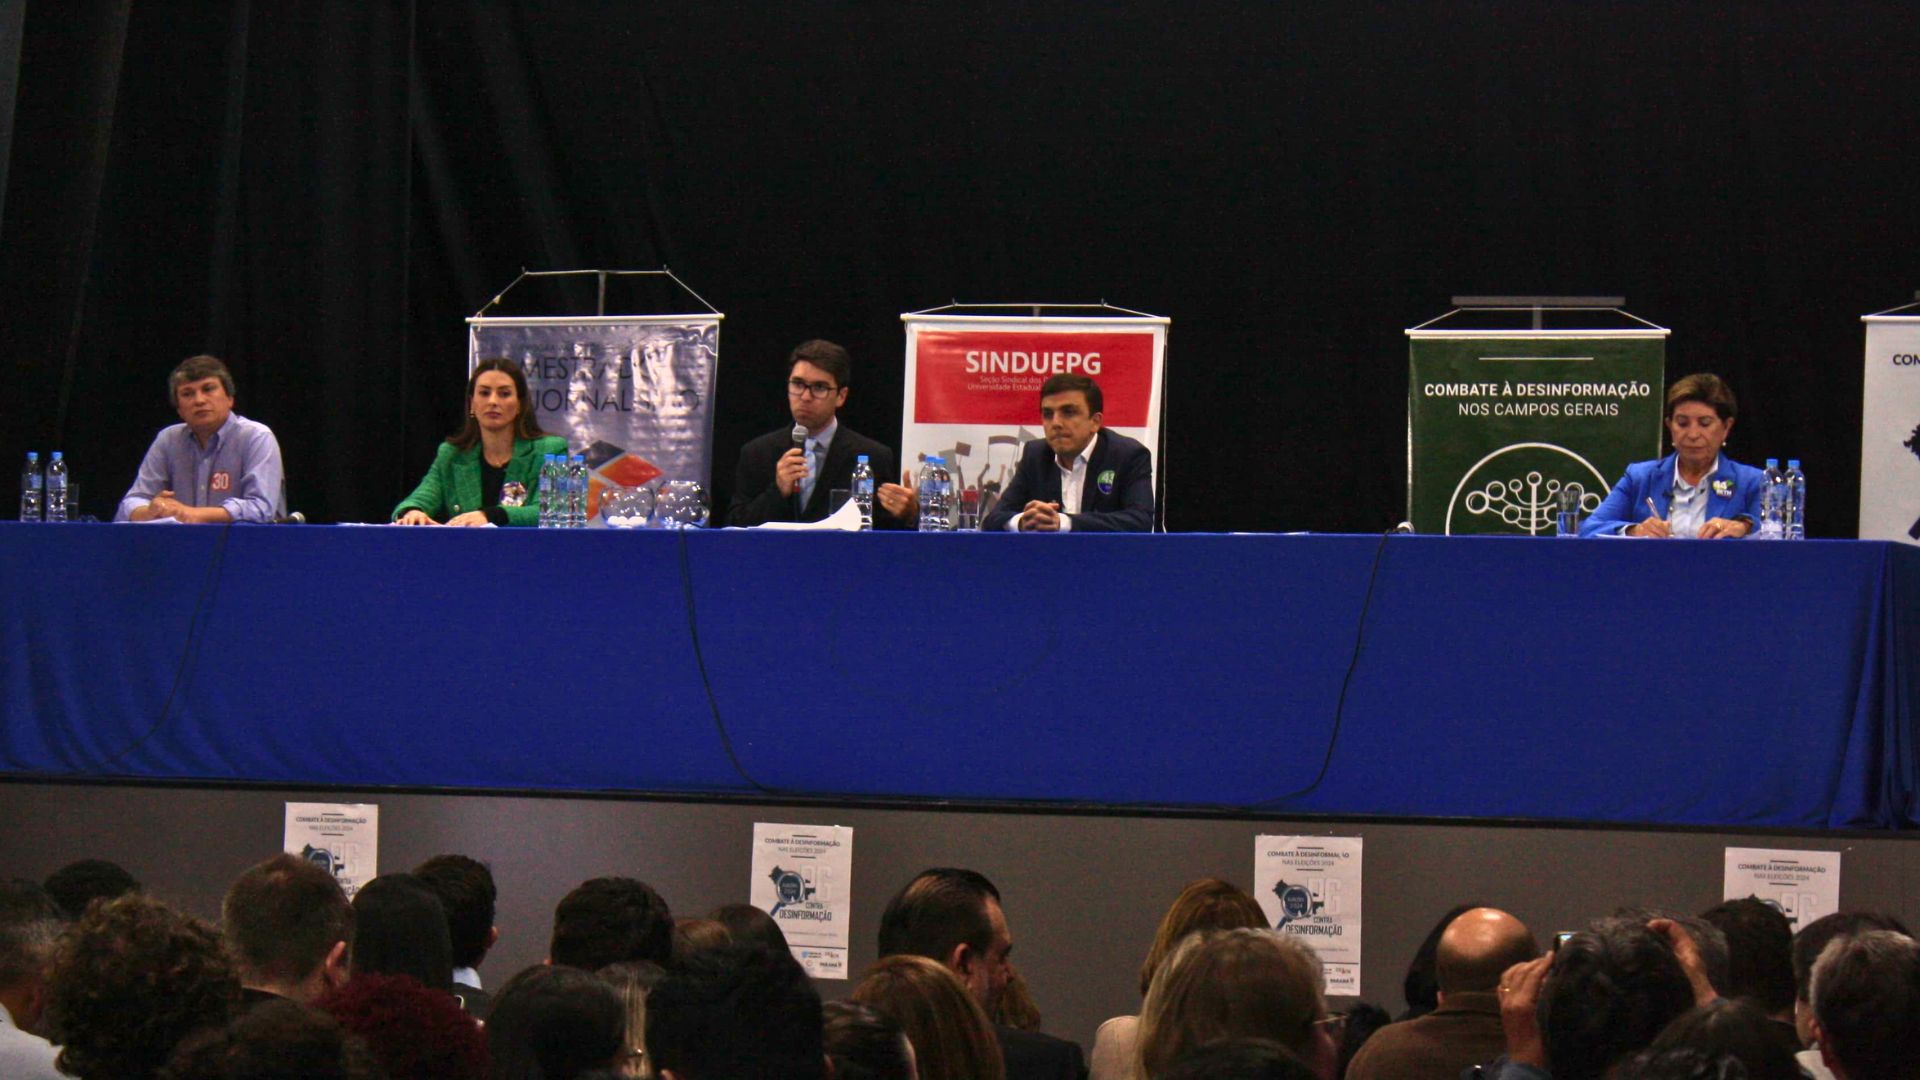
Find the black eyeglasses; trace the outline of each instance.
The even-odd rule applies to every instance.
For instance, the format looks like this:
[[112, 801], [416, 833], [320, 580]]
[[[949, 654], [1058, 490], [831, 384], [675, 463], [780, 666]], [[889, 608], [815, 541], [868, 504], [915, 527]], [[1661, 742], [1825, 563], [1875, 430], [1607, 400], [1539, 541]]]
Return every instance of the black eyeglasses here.
[[797, 398], [808, 396], [814, 399], [823, 399], [835, 392], [839, 388], [831, 384], [823, 382], [808, 382], [797, 378], [788, 380], [787, 389], [790, 397]]

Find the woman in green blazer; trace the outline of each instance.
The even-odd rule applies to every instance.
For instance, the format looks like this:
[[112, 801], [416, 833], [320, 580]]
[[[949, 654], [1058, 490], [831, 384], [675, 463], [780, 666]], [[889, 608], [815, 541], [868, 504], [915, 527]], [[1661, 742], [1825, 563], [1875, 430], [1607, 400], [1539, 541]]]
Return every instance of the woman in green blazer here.
[[430, 469], [416, 489], [393, 510], [392, 521], [404, 525], [445, 524], [457, 526], [533, 526], [539, 522], [538, 479], [545, 455], [567, 453], [565, 440], [545, 434], [534, 420], [525, 377], [517, 363], [505, 358], [484, 360], [475, 367], [467, 390], [468, 414], [461, 431], [443, 442]]

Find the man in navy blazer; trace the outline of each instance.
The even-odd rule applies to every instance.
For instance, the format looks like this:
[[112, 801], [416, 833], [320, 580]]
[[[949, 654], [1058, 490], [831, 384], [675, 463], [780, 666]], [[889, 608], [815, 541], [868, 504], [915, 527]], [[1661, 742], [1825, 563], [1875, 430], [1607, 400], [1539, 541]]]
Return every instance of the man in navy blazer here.
[[1040, 406], [1045, 438], [1029, 442], [998, 504], [982, 524], [982, 531], [1091, 532], [1153, 531], [1154, 516], [1151, 453], [1142, 443], [1102, 427], [1103, 394], [1094, 379], [1079, 374], [1063, 374], [1050, 377], [1042, 386]]

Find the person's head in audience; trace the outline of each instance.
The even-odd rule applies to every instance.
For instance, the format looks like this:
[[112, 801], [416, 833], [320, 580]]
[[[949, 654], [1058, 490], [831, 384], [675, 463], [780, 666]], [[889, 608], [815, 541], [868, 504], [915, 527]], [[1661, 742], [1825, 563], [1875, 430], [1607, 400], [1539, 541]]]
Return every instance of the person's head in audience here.
[[1136, 1075], [1155, 1078], [1185, 1052], [1215, 1039], [1251, 1037], [1276, 1040], [1305, 1061], [1322, 1080], [1335, 1076], [1338, 1049], [1321, 1022], [1328, 1016], [1322, 994], [1322, 965], [1316, 953], [1300, 939], [1265, 929], [1240, 929], [1191, 935], [1172, 954], [1150, 988], [1141, 1012], [1136, 1048]]
[[1142, 996], [1147, 993], [1154, 975], [1174, 948], [1188, 935], [1196, 931], [1267, 927], [1264, 913], [1255, 899], [1229, 882], [1216, 878], [1202, 878], [1186, 885], [1163, 916], [1139, 972], [1139, 985]]
[[1436, 973], [1438, 943], [1443, 932], [1462, 913], [1484, 905], [1473, 903], [1457, 905], [1443, 914], [1430, 930], [1410, 962], [1403, 980], [1403, 997], [1408, 1006], [1401, 1019], [1411, 1019], [1432, 1011], [1438, 1006], [1438, 987]]
[[319, 865], [283, 852], [244, 871], [230, 886], [222, 902], [222, 932], [244, 987], [306, 1003], [346, 980], [348, 941], [352, 934], [353, 909], [333, 875]]
[[651, 887], [638, 880], [621, 877], [604, 877], [588, 880], [563, 897], [556, 909], [549, 953], [551, 963], [595, 971], [617, 962], [643, 961], [667, 966], [673, 958], [673, 919], [667, 904]]
[[1812, 976], [1814, 1024], [1823, 1062], [1839, 1080], [1913, 1080], [1920, 1075], [1920, 944], [1905, 934], [1884, 930], [1866, 930], [1831, 941], [1816, 959]]
[[1883, 913], [1861, 912], [1835, 912], [1810, 922], [1794, 936], [1791, 958], [1796, 993], [1795, 1012], [1796, 1032], [1803, 1046], [1811, 1047], [1815, 1044], [1811, 988], [1813, 967], [1820, 954], [1832, 941], [1868, 930], [1888, 930], [1908, 935], [1907, 927], [1896, 917]]
[[716, 920], [697, 918], [675, 919], [673, 935], [673, 956], [677, 960], [694, 952], [723, 947], [732, 943], [731, 935], [723, 924]]
[[1706, 977], [1715, 992], [1722, 996], [1731, 996], [1731, 960], [1727, 937], [1717, 926], [1703, 917], [1654, 907], [1625, 907], [1614, 912], [1612, 917], [1626, 919], [1644, 925], [1655, 920], [1667, 920], [1676, 924], [1691, 937]]
[[1618, 917], [1596, 920], [1589, 929], [1572, 935], [1557, 947], [1539, 996], [1537, 1018], [1553, 1080], [1598, 1080], [1612, 1064], [1650, 1044], [1666, 1025], [1695, 1005], [1692, 985], [1667, 940], [1634, 918]]
[[567, 966], [537, 965], [517, 973], [497, 992], [485, 1029], [492, 1062], [492, 1080], [572, 1080], [587, 1070], [617, 1067], [626, 1054], [626, 1011], [614, 986], [600, 976]]
[[1215, 1040], [1185, 1051], [1152, 1080], [1318, 1080], [1315, 1071], [1297, 1055], [1282, 1044], [1269, 1039], [1246, 1037]]
[[54, 943], [65, 925], [64, 913], [41, 885], [21, 879], [0, 883], [0, 1003], [15, 1027], [36, 1035], [41, 1033], [46, 989], [45, 978]]
[[1539, 947], [1533, 934], [1520, 920], [1501, 910], [1489, 907], [1477, 907], [1458, 913], [1441, 933], [1434, 952], [1434, 971], [1438, 1002], [1443, 1003], [1450, 997], [1462, 994], [1495, 992], [1505, 971], [1510, 967], [1539, 957]]
[[777, 957], [752, 946], [732, 945], [695, 954], [676, 966], [648, 996], [646, 1048], [656, 1074], [668, 1080], [822, 1080], [825, 1068], [821, 1001], [803, 969], [789, 957]]
[[143, 894], [133, 893], [92, 904], [56, 943], [47, 983], [48, 1019], [52, 1036], [62, 1047], [57, 1064], [62, 1071], [83, 1080], [147, 1080], [155, 1075], [185, 1036], [205, 1028], [224, 1026], [238, 1001], [241, 987], [215, 929]]
[[486, 864], [461, 854], [441, 854], [428, 859], [415, 869], [414, 876], [440, 899], [448, 922], [453, 964], [456, 969], [477, 969], [498, 939], [499, 932], [495, 922], [497, 887], [491, 871]]
[[314, 1005], [337, 1019], [345, 1027], [363, 1040], [390, 1080], [486, 1080], [489, 1074], [486, 1040], [477, 1022], [465, 1012], [451, 993], [426, 987], [409, 975], [356, 971], [346, 985], [322, 995]]
[[937, 868], [921, 872], [892, 898], [882, 914], [878, 938], [880, 956], [913, 955], [935, 960], [953, 971], [983, 1008], [990, 1006], [1007, 978], [1013, 943], [997, 888], [983, 875], [967, 869]]
[[1016, 966], [1009, 962], [1006, 977], [987, 1010], [991, 1024], [1020, 1031], [1039, 1031], [1043, 1022], [1043, 1017], [1026, 981]]
[[142, 886], [128, 871], [113, 862], [97, 859], [84, 859], [63, 866], [47, 877], [43, 884], [70, 921], [78, 919], [94, 899], [113, 899], [131, 892], [139, 892]]
[[865, 974], [850, 996], [853, 1002], [867, 1006], [900, 1026], [913, 1047], [919, 1080], [1004, 1080], [1005, 1064], [1001, 1048], [983, 1007], [949, 968], [922, 955], [898, 954], [881, 958]]
[[1393, 1022], [1393, 1017], [1383, 1009], [1367, 1002], [1357, 1002], [1341, 1014], [1338, 1026], [1337, 1049], [1335, 1077], [1345, 1077], [1353, 1059], [1370, 1038], [1382, 1028]]
[[1744, 1065], [1731, 1055], [1718, 1055], [1683, 1047], [1670, 1049], [1642, 1051], [1622, 1060], [1608, 1074], [1608, 1080], [1749, 1080]]
[[1792, 926], [1779, 909], [1752, 896], [1723, 902], [1702, 913], [1702, 918], [1720, 930], [1727, 939], [1729, 954], [1729, 997], [1751, 999], [1768, 1015], [1784, 1020], [1791, 1016], [1796, 995], [1792, 962]]
[[1716, 1059], [1731, 1058], [1741, 1063], [1750, 1080], [1801, 1080], [1801, 1072], [1790, 1049], [1771, 1030], [1773, 1023], [1760, 1007], [1748, 999], [1721, 998], [1696, 1007], [1672, 1021], [1648, 1047], [1649, 1054], [1682, 1049], [1696, 1051]]
[[753, 944], [770, 951], [791, 955], [789, 944], [777, 921], [765, 911], [751, 904], [729, 904], [714, 910], [709, 917], [723, 925], [735, 942]]
[[918, 1076], [914, 1046], [898, 1023], [869, 1006], [849, 1000], [827, 1002], [823, 1007], [824, 1023], [823, 1049], [832, 1066], [832, 1080], [917, 1080]]
[[367, 973], [408, 976], [431, 989], [451, 992], [453, 961], [447, 917], [437, 895], [411, 874], [398, 873], [377, 876], [359, 889], [352, 902], [354, 914], [351, 968], [354, 977]]
[[653, 988], [665, 978], [665, 968], [649, 962], [627, 962], [608, 966], [597, 973], [614, 988], [620, 999], [624, 1014], [623, 1051], [617, 1071], [627, 1076], [645, 1079], [654, 1075], [645, 1040], [647, 998]]
[[364, 1041], [350, 1032], [330, 1015], [286, 999], [259, 1005], [243, 1012], [226, 1027], [207, 1030], [185, 1039], [159, 1074], [159, 1080], [387, 1080]]

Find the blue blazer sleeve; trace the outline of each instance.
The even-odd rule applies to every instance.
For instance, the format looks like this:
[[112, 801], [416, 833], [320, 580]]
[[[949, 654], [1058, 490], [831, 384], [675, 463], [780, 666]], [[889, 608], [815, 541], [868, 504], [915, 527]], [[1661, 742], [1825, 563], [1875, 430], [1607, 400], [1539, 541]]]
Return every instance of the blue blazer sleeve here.
[[1602, 503], [1580, 526], [1581, 537], [1619, 535], [1628, 527], [1644, 519], [1648, 511], [1644, 501], [1653, 493], [1651, 479], [1663, 462], [1655, 461], [1631, 464]]

